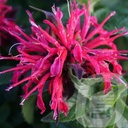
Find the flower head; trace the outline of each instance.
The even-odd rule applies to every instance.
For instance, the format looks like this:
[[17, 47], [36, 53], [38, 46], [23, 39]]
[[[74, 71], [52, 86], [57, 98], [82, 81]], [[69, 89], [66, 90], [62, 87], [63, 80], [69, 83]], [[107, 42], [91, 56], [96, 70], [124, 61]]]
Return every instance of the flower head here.
[[[62, 21], [63, 14], [59, 8], [52, 7], [53, 13], [43, 12], [47, 15], [48, 19], [44, 20], [44, 23], [50, 27], [46, 30], [43, 30], [40, 25], [37, 25], [34, 20], [31, 13], [27, 11], [31, 25], [32, 34], [30, 35], [25, 34], [16, 24], [14, 27], [8, 27], [7, 31], [12, 35], [18, 39], [20, 43], [17, 49], [19, 53], [18, 55], [11, 57], [1, 57], [1, 59], [11, 59], [19, 61], [19, 64], [14, 68], [1, 72], [1, 74], [11, 71], [13, 71], [13, 76], [12, 80], [13, 84], [6, 90], [8, 90], [21, 84], [24, 83], [23, 89], [25, 93], [23, 97], [25, 99], [20, 103], [22, 104], [33, 92], [38, 91], [37, 100], [37, 105], [40, 110], [41, 108], [41, 114], [46, 110], [42, 95], [43, 91], [45, 85], [48, 84], [49, 93], [51, 94], [51, 100], [50, 104], [51, 108], [54, 112], [54, 119], [57, 119], [58, 115], [60, 111], [67, 115], [68, 107], [65, 101], [63, 96], [65, 84], [71, 83], [66, 73], [69, 69], [69, 65], [73, 65], [76, 69], [77, 68], [82, 72], [84, 72], [84, 75], [76, 74], [80, 80], [82, 76], [83, 77], [87, 77], [94, 74], [102, 75], [104, 79], [104, 93], [107, 93], [111, 88], [111, 78], [116, 77], [121, 83], [121, 81], [115, 74], [121, 74], [122, 70], [121, 66], [117, 60], [122, 59], [128, 59], [121, 54], [126, 54], [128, 51], [118, 51], [116, 46], [113, 41], [117, 38], [126, 34], [124, 28], [108, 31], [103, 28], [104, 24], [116, 13], [112, 11], [108, 16], [102, 23], [98, 23], [96, 16], [91, 16], [89, 11], [90, 3], [86, 6], [83, 4], [81, 8], [76, 4], [78, 3], [72, 1], [69, 16], [69, 18], [66, 25], [63, 24]], [[81, 22], [81, 17], [84, 17], [84, 22]], [[113, 69], [110, 69], [110, 65], [112, 65]], [[106, 46], [106, 48], [102, 48], [101, 46]], [[25, 75], [29, 72], [29, 76]]]

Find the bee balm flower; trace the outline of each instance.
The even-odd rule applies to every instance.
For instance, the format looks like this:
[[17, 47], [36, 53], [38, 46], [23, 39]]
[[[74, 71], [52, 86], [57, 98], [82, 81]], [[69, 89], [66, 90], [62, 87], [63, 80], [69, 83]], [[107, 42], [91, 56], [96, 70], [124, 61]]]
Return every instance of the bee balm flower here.
[[11, 12], [12, 12], [12, 7], [7, 5], [6, 4], [6, 0], [0, 0], [0, 45], [2, 43], [2, 39], [6, 39], [7, 38], [7, 34], [6, 36], [7, 32], [4, 30], [9, 26], [13, 26], [15, 23], [8, 18], [7, 15], [8, 14]]
[[[63, 24], [62, 21], [63, 14], [59, 8], [52, 7], [54, 13], [50, 13], [43, 11], [48, 17], [49, 19], [44, 20], [44, 23], [48, 25], [50, 29], [45, 30], [41, 28], [41, 26], [36, 24], [33, 18], [31, 12], [27, 11], [31, 25], [32, 34], [30, 35], [25, 34], [16, 24], [15, 27], [8, 27], [7, 30], [8, 32], [19, 40], [19, 45], [17, 48], [19, 54], [15, 56], [11, 57], [1, 57], [1, 59], [12, 59], [20, 62], [16, 67], [1, 72], [1, 74], [8, 72], [13, 71], [13, 76], [12, 80], [13, 84], [7, 89], [7, 91], [23, 83], [24, 83], [23, 89], [25, 93], [23, 98], [25, 99], [20, 103], [22, 104], [33, 92], [38, 91], [37, 100], [37, 105], [40, 110], [41, 108], [41, 114], [46, 110], [42, 95], [44, 87], [47, 83], [50, 95], [51, 93], [51, 99], [50, 104], [51, 108], [54, 112], [53, 118], [56, 120], [60, 111], [67, 115], [68, 110], [68, 106], [64, 100], [63, 91], [64, 93], [66, 84], [71, 83], [70, 78], [66, 74], [69, 69], [69, 65], [74, 65], [74, 67], [79, 68], [85, 75], [76, 76], [80, 79], [83, 77], [88, 77], [94, 74], [98, 75], [102, 75], [104, 79], [104, 93], [107, 93], [111, 88], [111, 78], [115, 77], [121, 82], [120, 78], [115, 75], [115, 73], [120, 75], [122, 71], [122, 67], [117, 60], [122, 59], [128, 59], [121, 55], [127, 53], [127, 51], [118, 51], [116, 46], [113, 41], [117, 38], [126, 34], [127, 34], [124, 30], [124, 28], [108, 31], [103, 28], [104, 24], [115, 14], [115, 12], [111, 12], [102, 23], [98, 23], [96, 16], [91, 16], [89, 10], [89, 3], [87, 7], [83, 4], [81, 9], [74, 1], [71, 5], [70, 11], [69, 18], [66, 25]], [[81, 22], [81, 17], [83, 17], [85, 21]], [[101, 46], [106, 46], [106, 48], [98, 48]], [[111, 64], [113, 68], [111, 70], [109, 64]]]

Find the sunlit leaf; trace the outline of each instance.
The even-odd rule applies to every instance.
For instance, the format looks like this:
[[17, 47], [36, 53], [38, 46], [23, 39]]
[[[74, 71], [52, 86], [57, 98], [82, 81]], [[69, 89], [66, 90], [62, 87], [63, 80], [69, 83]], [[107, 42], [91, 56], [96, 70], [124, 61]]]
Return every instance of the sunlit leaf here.
[[121, 117], [124, 117], [128, 122], [128, 113], [127, 115], [128, 111], [128, 107], [122, 99], [118, 99], [117, 103], [119, 103], [114, 107], [116, 111], [117, 110], [121, 115]]
[[113, 128], [114, 128], [115, 124], [118, 128], [122, 128], [120, 127], [125, 128], [127, 126], [128, 122], [128, 115], [127, 117], [128, 110], [128, 106], [120, 99], [118, 99], [117, 104], [116, 106], [115, 104], [113, 111], [114, 109], [113, 114], [108, 122], [106, 123], [105, 128], [111, 128], [113, 125]]
[[91, 96], [93, 96], [96, 92], [96, 88], [100, 86], [97, 86], [102, 84], [100, 83], [104, 81], [103, 80], [102, 78], [83, 78], [79, 80], [76, 76], [73, 75], [71, 69], [70, 72], [70, 77], [72, 81], [73, 82], [75, 87], [78, 91], [79, 93], [83, 95], [83, 96], [87, 98], [91, 98]]
[[118, 86], [113, 86], [112, 90], [106, 94], [101, 93], [103, 92], [99, 93], [96, 93], [98, 94], [94, 95], [92, 99], [94, 100], [98, 100], [96, 101], [101, 102], [105, 104], [106, 106], [107, 104], [109, 108], [110, 107], [114, 106], [114, 105], [120, 97], [122, 93], [126, 90], [126, 87], [123, 85], [116, 85]]

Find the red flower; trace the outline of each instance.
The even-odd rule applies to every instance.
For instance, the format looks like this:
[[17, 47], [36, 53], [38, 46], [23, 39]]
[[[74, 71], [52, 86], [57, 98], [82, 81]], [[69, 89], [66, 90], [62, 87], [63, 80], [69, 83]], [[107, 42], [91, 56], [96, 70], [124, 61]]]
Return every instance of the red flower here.
[[11, 17], [10, 16], [10, 20], [9, 17], [6, 15], [9, 14], [11, 11], [12, 13], [12, 7], [7, 5], [6, 4], [6, 0], [0, 0], [0, 46], [2, 42], [2, 40], [7, 38], [7, 32], [4, 30], [7, 29], [8, 26], [12, 26], [15, 24], [11, 19], [10, 21]]
[[[63, 112], [66, 116], [68, 111], [68, 107], [64, 100], [63, 94], [65, 85], [69, 79], [67, 72], [69, 68], [68, 65], [74, 65], [74, 67], [78, 67], [80, 72], [84, 72], [84, 75], [79, 75], [78, 78], [85, 77], [95, 74], [103, 76], [104, 80], [104, 93], [107, 93], [111, 88], [111, 80], [114, 76], [121, 82], [122, 82], [120, 78], [114, 74], [121, 74], [122, 70], [121, 66], [117, 60], [122, 59], [128, 59], [121, 54], [126, 54], [128, 51], [118, 51], [116, 46], [113, 41], [117, 38], [128, 33], [124, 31], [124, 28], [108, 31], [103, 28], [104, 24], [116, 13], [114, 12], [110, 13], [110, 14], [103, 22], [99, 24], [96, 17], [90, 15], [89, 9], [90, 3], [87, 7], [83, 4], [81, 9], [74, 1], [71, 5], [69, 18], [67, 23], [65, 27], [62, 22], [63, 13], [61, 12], [59, 8], [52, 7], [53, 11], [53, 14], [44, 11], [44, 13], [48, 15], [49, 20], [43, 20], [51, 29], [43, 30], [40, 26], [36, 24], [33, 18], [31, 12], [27, 11], [31, 25], [32, 33], [31, 35], [27, 35], [16, 25], [13, 27], [8, 27], [7, 31], [12, 35], [18, 39], [20, 43], [17, 49], [19, 53], [17, 56], [9, 57], [1, 57], [1, 59], [11, 59], [19, 61], [19, 64], [14, 68], [1, 72], [1, 74], [11, 71], [14, 71], [12, 80], [13, 84], [6, 90], [8, 90], [21, 84], [21, 83], [25, 83], [23, 89], [25, 93], [24, 100], [20, 103], [22, 104], [33, 92], [38, 91], [37, 101], [37, 105], [41, 110], [41, 114], [45, 111], [45, 107], [42, 96], [43, 90], [46, 83], [49, 84], [49, 92], [52, 96], [51, 97], [51, 109], [54, 110], [54, 119], [58, 118], [59, 111]], [[84, 19], [83, 24], [80, 19], [83, 15]], [[98, 48], [101, 46], [108, 46], [105, 48]], [[110, 69], [110, 65], [112, 65], [113, 69]], [[20, 79], [22, 75], [24, 78]], [[28, 77], [28, 72], [30, 72]]]

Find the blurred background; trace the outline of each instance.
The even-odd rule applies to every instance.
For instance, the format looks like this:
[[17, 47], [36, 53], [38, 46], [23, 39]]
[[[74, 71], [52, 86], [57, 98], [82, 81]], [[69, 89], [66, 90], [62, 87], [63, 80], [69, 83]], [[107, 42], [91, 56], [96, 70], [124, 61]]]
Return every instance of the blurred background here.
[[[21, 97], [22, 93], [23, 95], [21, 86], [15, 88], [8, 92], [4, 90], [9, 86], [12, 74], [13, 73], [6, 73], [8, 74], [0, 75], [0, 128], [77, 128], [72, 124], [75, 122], [69, 123], [59, 123], [59, 125], [56, 125], [56, 123], [44, 123], [40, 121], [42, 117], [48, 114], [50, 109], [49, 108], [49, 101], [48, 103], [49, 96], [46, 94], [44, 94], [44, 98], [47, 105], [48, 109], [44, 114], [45, 115], [40, 115], [40, 111], [36, 108], [35, 102], [35, 98], [33, 95], [29, 100], [29, 104], [25, 103], [25, 107], [18, 105], [21, 101], [20, 95]], [[20, 26], [24, 29], [26, 33], [30, 33], [30, 24], [28, 20], [28, 15], [26, 14], [26, 10], [30, 10], [33, 14], [35, 20], [37, 24], [39, 24], [44, 28], [46, 27], [42, 22], [45, 17], [46, 16], [42, 13], [31, 8], [29, 7], [31, 6], [39, 8], [44, 10], [51, 11], [51, 7], [54, 3], [56, 6], [60, 6], [64, 14], [64, 17], [68, 16], [67, 13], [67, 7], [66, 0], [8, 0], [7, 3], [8, 5], [12, 6], [14, 11], [10, 14], [13, 20]], [[92, 15], [96, 15], [100, 23], [111, 11], [116, 11], [116, 15], [110, 19], [104, 27], [108, 30], [112, 30], [112, 29], [124, 27], [128, 30], [128, 0], [96, 0], [92, 0], [91, 11], [92, 11]], [[10, 47], [15, 41], [16, 40], [11, 37], [10, 37], [3, 46], [0, 47], [0, 53], [3, 55], [7, 55]], [[118, 38], [115, 42], [120, 50], [123, 49], [128, 49], [128, 36], [123, 36], [125, 37]], [[0, 61], [0, 71], [3, 71], [4, 69], [8, 69], [15, 66], [17, 62], [9, 61]], [[124, 72], [128, 72], [128, 61], [127, 61], [120, 62], [124, 68]], [[79, 2], [83, 2], [87, 3], [87, 0], [79, 0]], [[15, 47], [12, 51], [14, 55], [16, 52]], [[65, 24], [67, 18], [63, 18]], [[127, 75], [125, 75], [126, 80], [127, 82]]]

